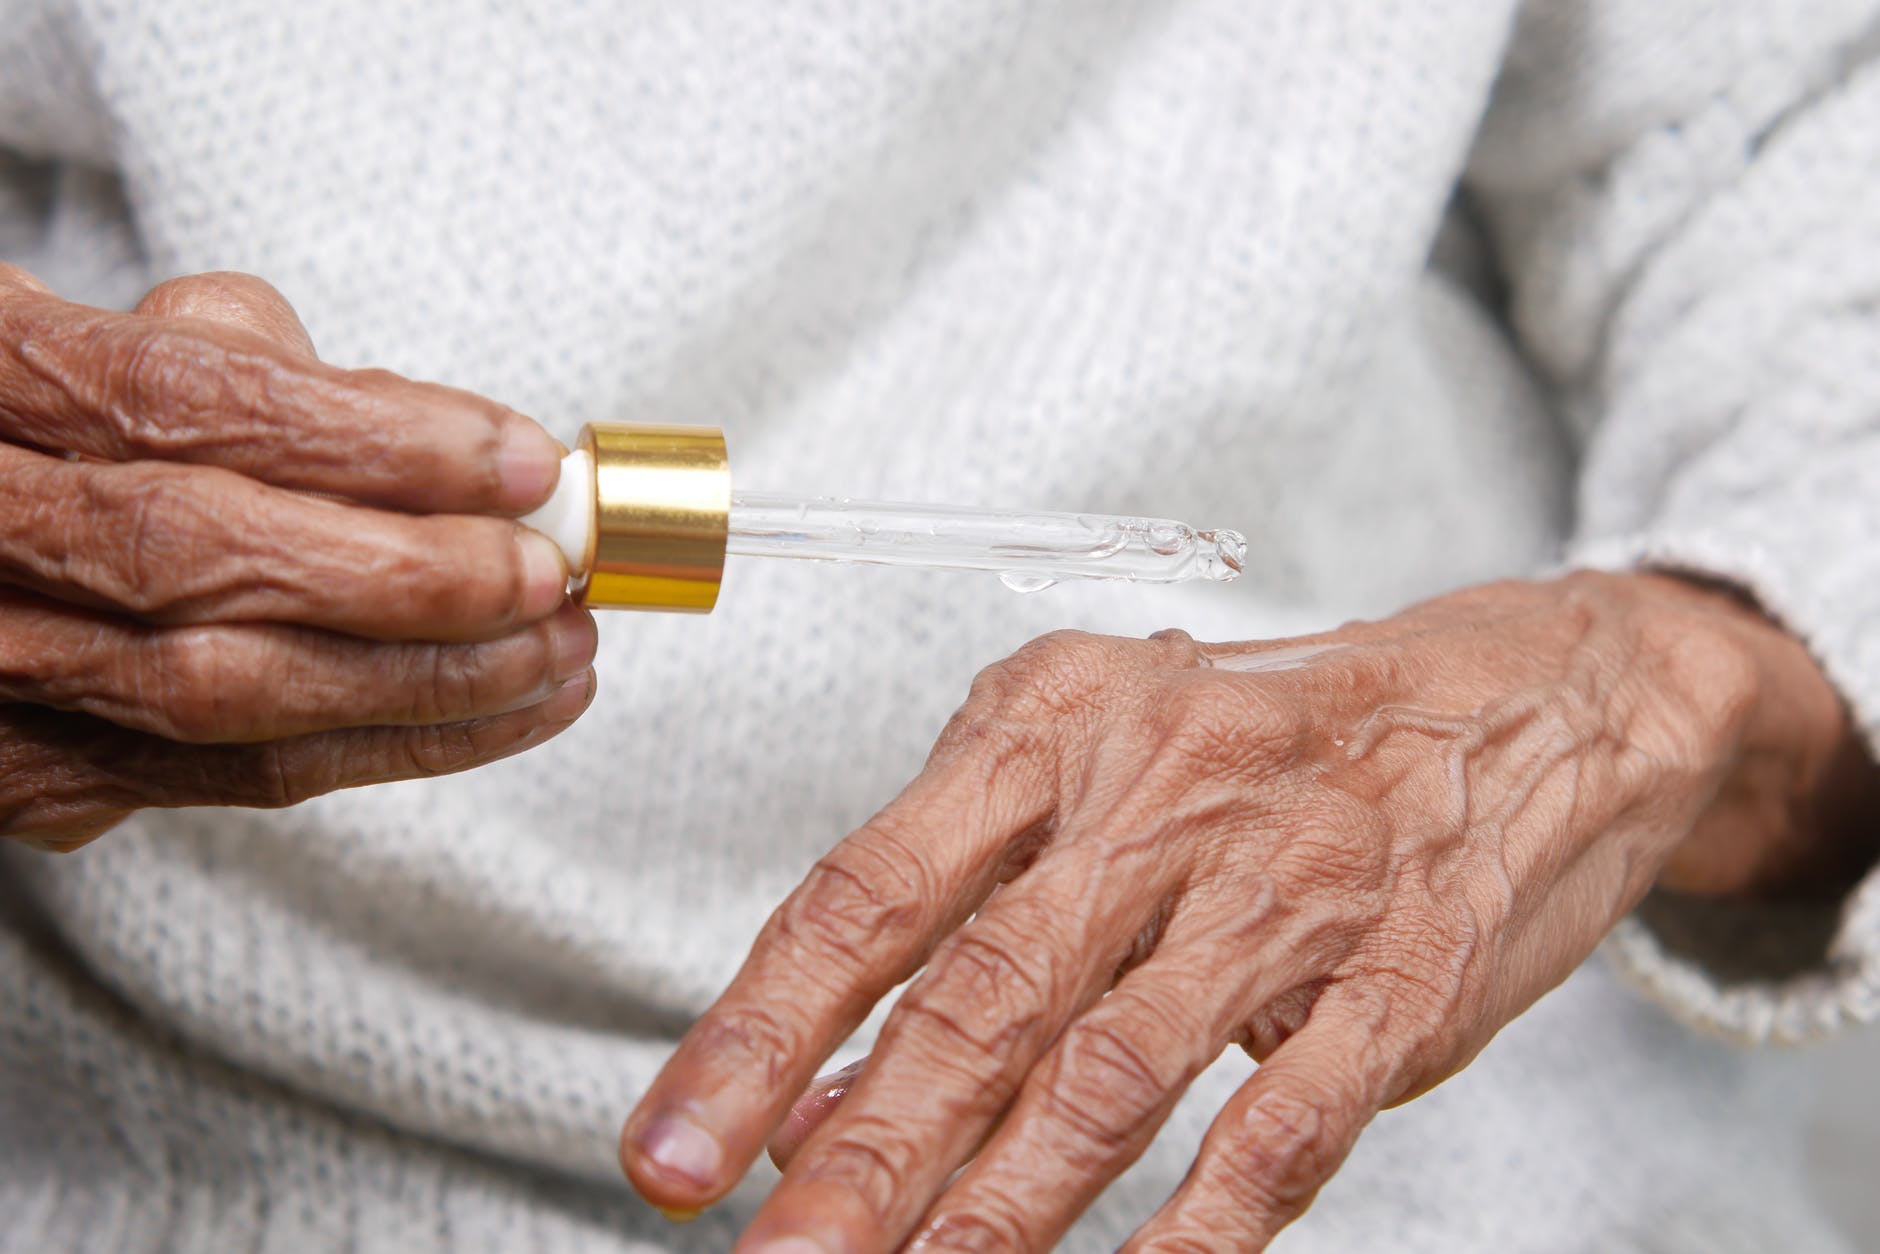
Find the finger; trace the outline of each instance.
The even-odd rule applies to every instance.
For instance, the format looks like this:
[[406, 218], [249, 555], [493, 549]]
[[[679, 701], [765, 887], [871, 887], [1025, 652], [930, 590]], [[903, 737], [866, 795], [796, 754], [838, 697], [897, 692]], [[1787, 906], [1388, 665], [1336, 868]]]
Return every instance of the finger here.
[[18, 837], [19, 842], [48, 853], [67, 853], [74, 852], [95, 840], [116, 826], [124, 816], [119, 813], [97, 816], [93, 821], [74, 825], [56, 832], [48, 832], [40, 835]]
[[255, 276], [231, 271], [219, 271], [176, 277], [158, 285], [145, 295], [132, 312], [147, 317], [201, 319], [246, 330], [295, 357], [316, 358], [314, 344], [294, 308], [274, 286]]
[[937, 949], [925, 972], [903, 994], [884, 1026], [865, 1074], [837, 1110], [803, 1146], [738, 1247], [747, 1251], [794, 1238], [819, 1241], [828, 1249], [860, 1250], [898, 1247], [951, 1175], [1002, 1117], [1025, 1076], [1067, 1021], [1101, 997], [1145, 926], [1174, 889], [1175, 872], [1155, 865], [1166, 846], [1154, 836], [1137, 842], [1070, 835]]
[[[278, 486], [311, 490], [412, 511], [523, 514], [545, 501], [559, 474], [559, 456], [554, 439], [536, 423], [495, 402], [455, 389], [410, 381], [382, 371], [346, 371], [323, 364], [247, 328], [231, 329], [199, 316], [170, 319], [111, 313], [72, 304], [15, 283], [0, 300], [0, 440], [116, 461], [147, 459], [219, 466]], [[158, 298], [158, 303], [197, 300], [188, 295]], [[241, 295], [253, 309], [254, 290]]]
[[157, 463], [80, 463], [0, 444], [0, 579], [65, 600], [118, 610], [169, 624], [240, 620], [294, 622], [377, 639], [486, 639], [548, 615], [566, 598], [567, 567], [554, 542], [507, 519], [453, 515], [411, 517], [273, 489], [224, 470]]
[[1304, 1026], [1278, 1049], [1235, 1094], [1214, 1121], [1190, 1171], [1171, 1198], [1124, 1248], [1129, 1252], [1213, 1250], [1258, 1251], [1308, 1207], [1318, 1191], [1342, 1163], [1364, 1128], [1401, 1086], [1398, 1064], [1383, 1034], [1384, 1017], [1373, 1002], [1333, 990], [1322, 997]]
[[177, 628], [155, 628], [0, 587], [0, 618], [5, 624], [6, 665], [0, 673], [0, 701], [23, 701], [97, 716], [122, 726], [186, 743], [252, 742], [345, 727], [452, 723], [536, 704], [589, 667], [598, 639], [592, 616], [572, 604], [525, 630], [483, 644], [378, 643], [314, 629], [250, 622]]
[[0, 706], [0, 836], [65, 839], [69, 833], [100, 830], [139, 808], [225, 805], [279, 809], [342, 788], [453, 773], [499, 760], [540, 744], [572, 724], [592, 699], [595, 677], [590, 669], [535, 706], [487, 718], [423, 727], [371, 727], [319, 733], [250, 745], [189, 746], [78, 715], [27, 705]]
[[740, 1178], [816, 1070], [881, 997], [919, 967], [934, 943], [975, 909], [1001, 876], [1004, 850], [1044, 820], [1056, 803], [1048, 756], [1016, 741], [985, 741], [958, 752], [941, 751], [895, 801], [827, 854], [769, 919], [741, 970], [719, 1000], [690, 1030], [623, 1128], [620, 1160], [632, 1183], [656, 1206], [691, 1210], [715, 1200]]
[[783, 1124], [768, 1142], [767, 1151], [774, 1165], [785, 1170], [805, 1140], [835, 1110], [866, 1066], [864, 1058], [811, 1082], [807, 1090], [792, 1106]]
[[0, 262], [0, 297], [11, 295], [37, 295], [48, 294], [50, 290], [45, 283], [21, 267], [5, 262]]
[[1318, 974], [1308, 946], [1293, 943], [1298, 929], [1276, 920], [1252, 949], [1242, 930], [1191, 937], [1172, 928], [1152, 957], [1125, 977], [1114, 990], [1074, 1021], [1033, 1069], [996, 1134], [927, 1213], [911, 1250], [1050, 1249], [1104, 1188], [1140, 1157], [1190, 1084], [1238, 1036], [1249, 1013]]

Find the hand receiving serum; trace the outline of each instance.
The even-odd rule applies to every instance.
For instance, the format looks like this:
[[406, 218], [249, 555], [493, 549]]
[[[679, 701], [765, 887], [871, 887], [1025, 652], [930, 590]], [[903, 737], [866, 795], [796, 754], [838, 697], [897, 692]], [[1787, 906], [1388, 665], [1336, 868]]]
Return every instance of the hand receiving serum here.
[[1233, 580], [1243, 567], [1245, 538], [1230, 530], [1203, 531], [1169, 520], [1068, 513], [1011, 512], [950, 505], [919, 505], [732, 491], [723, 433], [714, 428], [633, 424], [591, 424], [563, 463], [560, 480], [550, 501], [521, 521], [554, 539], [568, 560], [577, 599], [589, 606], [707, 612], [715, 605], [726, 554], [995, 572], [1013, 590], [1030, 593], [1070, 579], [1111, 579], [1155, 583]]

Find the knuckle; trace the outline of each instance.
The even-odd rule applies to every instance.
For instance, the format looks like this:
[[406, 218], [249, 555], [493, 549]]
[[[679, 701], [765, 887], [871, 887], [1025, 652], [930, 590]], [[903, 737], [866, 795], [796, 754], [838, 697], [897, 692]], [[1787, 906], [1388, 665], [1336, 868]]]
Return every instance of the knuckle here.
[[982, 745], [1008, 757], [1033, 754], [1065, 722], [1080, 722], [1095, 713], [1114, 708], [1123, 693], [1141, 690], [1143, 677], [1154, 666], [1166, 665], [1169, 642], [1128, 640], [1065, 629], [1038, 637], [1008, 657], [982, 670], [974, 681], [967, 698], [942, 737], [946, 747]]
[[1336, 1111], [1338, 1098], [1294, 1077], [1290, 1084], [1269, 1086], [1243, 1109], [1233, 1132], [1237, 1163], [1234, 1179], [1246, 1190], [1245, 1201], [1251, 1206], [1289, 1215], [1303, 1209], [1343, 1159], [1345, 1148], [1333, 1134], [1328, 1112]]
[[1018, 717], [1048, 720], [1075, 716], [1087, 710], [1118, 660], [1121, 642], [1084, 632], [1061, 630], [1039, 637], [993, 668], [1002, 689], [1002, 706]]
[[443, 645], [420, 644], [398, 648], [396, 670], [409, 693], [406, 717], [412, 724], [430, 724], [467, 716], [469, 712], [479, 709], [480, 672], [475, 651]]
[[238, 301], [245, 288], [241, 281], [268, 286], [258, 279], [232, 271], [212, 271], [176, 276], [159, 283], [148, 291], [137, 304], [134, 311], [143, 316], [184, 317], [215, 313]]
[[1036, 637], [1020, 648], [1013, 656], [1013, 660], [1023, 660], [1038, 664], [1052, 664], [1067, 659], [1074, 660], [1104, 650], [1108, 642], [1102, 636], [1075, 629], [1057, 629]]
[[1185, 1078], [1169, 1065], [1166, 1051], [1157, 1052], [1138, 1039], [1136, 1032], [1104, 1016], [1082, 1022], [1069, 1032], [1044, 1077], [1044, 1108], [1050, 1117], [1071, 1132], [1078, 1143], [1094, 1151], [1101, 1161], [1133, 1151], [1153, 1114], [1172, 1097]]
[[935, 965], [932, 987], [937, 990], [943, 982], [962, 993], [989, 998], [1011, 998], [1015, 996], [1029, 1002], [1045, 1002], [1051, 995], [1050, 981], [1046, 969], [1033, 963], [1018, 944], [989, 928], [968, 928], [955, 936]]
[[855, 1111], [813, 1146], [814, 1158], [801, 1168], [801, 1178], [807, 1181], [829, 1182], [848, 1188], [880, 1223], [894, 1213], [898, 1199], [908, 1196], [918, 1165], [926, 1155], [902, 1123], [868, 1111]]
[[926, 895], [918, 870], [918, 859], [893, 858], [866, 841], [847, 842], [816, 862], [798, 890], [778, 910], [773, 919], [773, 941], [814, 961], [836, 964], [841, 969], [856, 973], [869, 966], [869, 954], [885, 942], [891, 945], [918, 930]]
[[200, 273], [194, 276], [188, 290], [215, 301], [218, 306], [235, 305], [266, 308], [270, 310], [290, 308], [290, 304], [282, 293], [273, 284], [258, 276], [244, 271], [219, 270]]
[[148, 292], [134, 312], [148, 317], [201, 319], [259, 334], [273, 343], [295, 352], [312, 351], [304, 329], [291, 304], [273, 285], [255, 275], [234, 271], [213, 271], [171, 279]]
[[1165, 628], [1151, 633], [1148, 639], [1161, 646], [1164, 656], [1176, 665], [1185, 668], [1200, 666], [1203, 660], [1200, 645], [1190, 633], [1180, 628]]
[[208, 590], [183, 577], [188, 571], [214, 571], [219, 563], [202, 559], [205, 535], [216, 531], [202, 503], [170, 467], [137, 464], [103, 468], [86, 476], [78, 506], [85, 516], [81, 525], [94, 532], [102, 526], [116, 534], [113, 542], [81, 541], [70, 560], [82, 568], [76, 573], [82, 582], [97, 582], [96, 590], [135, 614], [155, 619], [185, 618], [200, 610]]
[[104, 384], [104, 412], [127, 447], [160, 455], [177, 452], [194, 443], [194, 421], [204, 406], [199, 392], [204, 381], [214, 376], [208, 347], [198, 336], [166, 328], [158, 324], [130, 330], [114, 327], [98, 339], [99, 374]]
[[795, 1022], [786, 1018], [782, 1006], [748, 1003], [721, 1007], [699, 1021], [688, 1038], [687, 1049], [693, 1056], [711, 1058], [716, 1066], [732, 1065], [758, 1068], [769, 1087], [781, 1085], [802, 1042], [803, 1033]]
[[487, 754], [491, 746], [484, 743], [490, 733], [509, 730], [501, 725], [485, 726], [473, 721], [407, 728], [367, 727], [326, 735], [304, 736], [252, 745], [250, 756], [241, 760], [238, 784], [256, 799], [242, 803], [264, 808], [286, 808], [343, 787], [403, 779], [422, 779], [448, 774]]
[[1133, 1111], [1145, 1114], [1164, 1098], [1179, 1080], [1179, 1075], [1172, 1074], [1165, 1053], [1159, 1054], [1128, 1027], [1104, 1018], [1076, 1033], [1072, 1057], [1095, 1081], [1094, 1090], [1121, 1101]]
[[202, 790], [205, 803], [220, 801], [270, 809], [289, 808], [328, 790], [317, 782], [316, 774], [288, 745], [276, 742], [257, 745], [247, 752], [231, 755], [216, 774], [221, 777], [207, 780]]
[[468, 723], [447, 723], [414, 728], [398, 739], [406, 776], [412, 778], [428, 778], [453, 773], [482, 754], [485, 748], [478, 740], [475, 725]]
[[976, 1063], [1000, 1066], [1025, 1043], [1041, 1035], [1054, 999], [1049, 968], [1021, 955], [1021, 948], [981, 928], [968, 927], [951, 938], [932, 962], [926, 974], [903, 995], [895, 1010], [897, 1032], [913, 1030], [942, 1036], [947, 1054], [977, 1071]]
[[998, 709], [1003, 706], [1017, 682], [1019, 668], [1010, 657], [983, 667], [973, 678], [965, 700], [955, 717], [967, 719]]
[[1016, 717], [1003, 697], [991, 699], [975, 694], [950, 718], [937, 739], [929, 761], [934, 762], [956, 757], [972, 757], [984, 763], [988, 771], [997, 771], [1015, 764], [1036, 760], [1049, 745], [1051, 733], [1048, 724], [1032, 719]]
[[222, 738], [229, 729], [230, 707], [244, 704], [241, 691], [248, 669], [242, 665], [228, 633], [211, 628], [188, 628], [162, 633], [152, 640], [148, 657], [148, 671], [136, 694], [145, 702], [154, 703], [167, 738], [187, 743], [206, 743]]

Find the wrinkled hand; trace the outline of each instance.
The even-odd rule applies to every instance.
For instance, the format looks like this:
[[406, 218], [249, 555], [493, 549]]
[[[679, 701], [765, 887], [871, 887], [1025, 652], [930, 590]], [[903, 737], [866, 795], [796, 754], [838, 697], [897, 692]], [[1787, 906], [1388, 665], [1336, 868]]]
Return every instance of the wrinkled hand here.
[[0, 264], [0, 834], [63, 850], [88, 841], [140, 806], [215, 805], [282, 806], [339, 787], [461, 769], [515, 752], [556, 733], [583, 710], [592, 692], [593, 622], [565, 602], [566, 568], [554, 545], [511, 521], [546, 498], [558, 472], [558, 446], [535, 422], [465, 392], [320, 364], [294, 311], [263, 281], [227, 273], [174, 280], [153, 290], [130, 315], [64, 303], [23, 271]]
[[[1304, 1209], [1376, 1112], [1430, 1088], [1466, 1064], [1502, 1026], [1570, 972], [1656, 879], [1706, 891], [1737, 891], [1807, 858], [1797, 831], [1848, 730], [1833, 694], [1800, 647], [1737, 602], [1666, 577], [1580, 575], [1552, 583], [1502, 583], [1445, 597], [1389, 620], [1279, 644], [1201, 645], [1177, 631], [1140, 641], [1067, 634], [1045, 637], [981, 674], [917, 780], [826, 857], [773, 916], [734, 983], [688, 1035], [623, 1130], [622, 1164], [645, 1197], [675, 1211], [722, 1197], [781, 1125], [786, 1173], [737, 1249], [839, 1254], [889, 1249], [1043, 1251], [1145, 1147], [1186, 1087], [1228, 1044], [1239, 1043], [1263, 1064], [1218, 1116], [1185, 1180], [1129, 1250], [1255, 1250]], [[879, 998], [924, 966], [889, 1016], [866, 1068], [797, 1099], [815, 1071]]]

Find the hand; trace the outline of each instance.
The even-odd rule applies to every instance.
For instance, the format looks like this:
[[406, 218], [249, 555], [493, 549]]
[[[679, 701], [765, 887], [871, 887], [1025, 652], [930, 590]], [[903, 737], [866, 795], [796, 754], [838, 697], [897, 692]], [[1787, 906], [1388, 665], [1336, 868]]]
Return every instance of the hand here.
[[[1068, 634], [1046, 637], [983, 673], [910, 787], [822, 860], [770, 920], [731, 987], [689, 1033], [623, 1129], [622, 1163], [639, 1191], [668, 1210], [696, 1209], [723, 1195], [789, 1115], [779, 1151], [788, 1169], [737, 1249], [842, 1254], [890, 1249], [1044, 1251], [1146, 1146], [1185, 1088], [1228, 1044], [1239, 1043], [1263, 1064], [1220, 1114], [1182, 1185], [1126, 1248], [1133, 1250], [1257, 1250], [1304, 1209], [1378, 1109], [1425, 1091], [1465, 1065], [1507, 1022], [1572, 971], [1660, 876], [1687, 887], [1729, 892], [1774, 882], [1812, 861], [1815, 804], [1850, 733], [1835, 696], [1800, 646], [1738, 602], [1667, 577], [1584, 575], [1546, 583], [1503, 583], [1444, 597], [1389, 620], [1279, 644], [1200, 645], [1179, 631], [1140, 641]], [[879, 999], [922, 966], [839, 1105], [819, 1086], [790, 1114], [811, 1075]]]
[[475, 396], [378, 372], [348, 372], [319, 363], [293, 309], [265, 282], [229, 273], [174, 280], [155, 289], [127, 316], [63, 302], [18, 268], [0, 265], [0, 835], [65, 850], [87, 842], [141, 806], [283, 806], [339, 787], [464, 769], [521, 750], [561, 730], [585, 708], [593, 688], [594, 623], [565, 602], [566, 569], [554, 544], [511, 521], [546, 498], [558, 472], [559, 447], [535, 422]]

